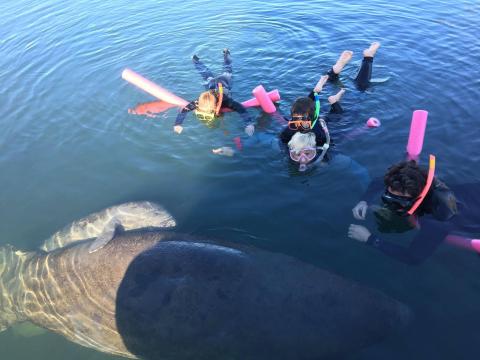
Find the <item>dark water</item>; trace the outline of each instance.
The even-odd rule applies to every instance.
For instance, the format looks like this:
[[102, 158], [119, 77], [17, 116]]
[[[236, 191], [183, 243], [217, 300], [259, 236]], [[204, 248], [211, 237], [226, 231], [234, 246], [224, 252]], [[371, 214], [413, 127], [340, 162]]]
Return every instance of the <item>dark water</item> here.
[[[396, 262], [345, 237], [348, 225], [352, 221], [351, 210], [366, 185], [350, 163], [317, 168], [301, 176], [290, 167], [284, 156], [268, 143], [256, 143], [234, 158], [220, 158], [209, 153], [212, 147], [232, 144], [231, 139], [243, 132], [238, 114], [228, 114], [220, 128], [208, 129], [189, 115], [182, 135], [172, 133], [175, 109], [153, 119], [128, 115], [127, 108], [153, 99], [122, 80], [120, 74], [127, 65], [184, 98], [193, 100], [203, 88], [191, 62], [191, 55], [196, 53], [215, 70], [220, 72], [223, 47], [230, 47], [234, 60], [234, 97], [240, 100], [250, 98], [251, 90], [260, 83], [269, 89], [278, 88], [283, 96], [279, 108], [286, 114], [293, 99], [308, 92], [344, 49], [355, 51], [353, 61], [341, 76], [347, 91], [342, 102], [346, 113], [330, 130], [337, 137], [359, 128], [371, 115], [380, 119], [383, 125], [338, 145], [335, 151], [349, 157], [367, 169], [372, 177], [380, 176], [389, 164], [403, 158], [412, 110], [425, 108], [430, 113], [422, 163], [429, 152], [437, 155], [437, 174], [449, 183], [480, 181], [479, 162], [478, 90], [480, 85], [478, 25], [480, 18], [480, 3], [465, 1], [405, 1], [401, 4], [382, 0], [348, 2], [326, 1], [261, 2], [257, 1], [220, 2], [198, 1], [78, 1], [72, 2], [18, 0], [0, 3], [0, 216], [0, 244], [10, 243], [25, 250], [40, 247], [42, 240], [70, 221], [117, 203], [146, 199], [161, 203], [176, 217], [180, 230], [254, 245], [266, 249], [285, 253], [379, 289], [411, 306], [417, 318], [406, 332], [379, 345], [351, 355], [350, 359], [467, 358], [478, 356], [480, 305], [479, 258], [444, 245], [421, 267], [410, 267]], [[83, 348], [50, 334], [25, 339], [8, 330], [0, 335], [1, 359], [106, 359], [111, 357]], [[351, 81], [364, 49], [374, 40], [383, 42], [374, 62], [374, 77], [389, 79], [360, 94]], [[255, 110], [249, 111], [258, 118], [257, 131], [273, 138], [280, 126]], [[338, 88], [328, 85], [324, 94], [333, 94]]]

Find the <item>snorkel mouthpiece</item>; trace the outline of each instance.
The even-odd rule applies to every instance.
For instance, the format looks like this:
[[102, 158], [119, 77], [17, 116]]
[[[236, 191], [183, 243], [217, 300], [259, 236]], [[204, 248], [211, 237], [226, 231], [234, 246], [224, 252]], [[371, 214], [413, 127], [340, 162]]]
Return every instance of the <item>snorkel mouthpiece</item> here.
[[299, 171], [302, 172], [306, 171], [307, 169], [307, 165], [302, 163], [302, 164], [299, 165]]

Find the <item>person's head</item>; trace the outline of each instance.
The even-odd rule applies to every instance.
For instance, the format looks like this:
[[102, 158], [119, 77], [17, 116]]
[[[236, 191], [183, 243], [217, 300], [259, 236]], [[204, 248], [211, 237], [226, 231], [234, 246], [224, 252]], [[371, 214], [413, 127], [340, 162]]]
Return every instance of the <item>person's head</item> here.
[[306, 165], [314, 159], [316, 155], [316, 138], [313, 132], [304, 133], [296, 132], [288, 143], [289, 151], [291, 159], [299, 164], [299, 170], [302, 171], [306, 170]]
[[385, 192], [382, 196], [382, 201], [390, 208], [400, 214], [405, 214], [412, 207], [414, 202], [420, 195], [426, 184], [428, 173], [426, 169], [419, 167], [415, 161], [411, 160], [412, 161], [403, 161], [390, 167], [384, 177]]
[[315, 109], [315, 103], [311, 98], [307, 97], [301, 97], [296, 99], [292, 105], [291, 110], [291, 120], [288, 126], [294, 130], [306, 131], [310, 130], [313, 119], [314, 121]]
[[210, 121], [215, 118], [215, 113], [217, 105], [217, 98], [212, 91], [206, 91], [201, 93], [198, 99], [197, 105], [197, 109], [195, 111], [196, 116], [201, 120]]

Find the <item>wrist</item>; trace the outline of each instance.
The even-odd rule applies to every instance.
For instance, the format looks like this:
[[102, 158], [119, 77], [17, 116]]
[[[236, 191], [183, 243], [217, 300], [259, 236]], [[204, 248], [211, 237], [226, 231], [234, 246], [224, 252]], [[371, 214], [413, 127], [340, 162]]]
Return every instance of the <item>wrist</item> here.
[[376, 234], [371, 234], [368, 238], [366, 242], [366, 244], [374, 247], [378, 247], [380, 245], [381, 241], [382, 240], [375, 235]]

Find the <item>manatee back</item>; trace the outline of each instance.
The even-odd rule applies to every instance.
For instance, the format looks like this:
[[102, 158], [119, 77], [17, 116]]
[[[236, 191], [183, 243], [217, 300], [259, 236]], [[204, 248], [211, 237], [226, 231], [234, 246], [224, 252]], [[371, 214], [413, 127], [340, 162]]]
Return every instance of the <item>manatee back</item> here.
[[138, 256], [130, 265], [118, 290], [116, 304], [116, 319], [118, 330], [130, 352], [146, 359], [312, 359], [346, 353], [378, 341], [409, 319], [409, 312], [406, 307], [377, 291], [368, 289], [290, 257], [248, 248], [239, 249], [198, 242], [164, 241]]

